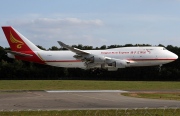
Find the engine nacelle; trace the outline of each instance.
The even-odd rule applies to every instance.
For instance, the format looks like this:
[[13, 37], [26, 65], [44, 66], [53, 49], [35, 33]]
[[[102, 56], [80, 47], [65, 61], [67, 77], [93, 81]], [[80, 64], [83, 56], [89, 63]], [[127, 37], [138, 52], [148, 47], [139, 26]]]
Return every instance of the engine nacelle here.
[[15, 56], [13, 54], [9, 53], [7, 53], [7, 55], [10, 59], [11, 58], [15, 59]]
[[93, 56], [94, 60], [93, 58], [94, 62], [94, 63], [98, 63], [101, 64], [105, 62], [105, 57], [103, 56]]
[[102, 64], [105, 63], [105, 59], [106, 60], [104, 56], [89, 56], [91, 57], [86, 57], [87, 60], [91, 62], [90, 63]]
[[125, 68], [127, 65], [127, 61], [125, 60], [117, 60], [113, 62], [112, 62], [110, 66], [113, 66], [117, 68]]

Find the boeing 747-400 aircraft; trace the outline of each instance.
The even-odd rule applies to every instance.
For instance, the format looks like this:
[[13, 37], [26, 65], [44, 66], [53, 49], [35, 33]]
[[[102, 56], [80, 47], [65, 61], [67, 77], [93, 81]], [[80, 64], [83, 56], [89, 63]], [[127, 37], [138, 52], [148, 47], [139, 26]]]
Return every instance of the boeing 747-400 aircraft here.
[[173, 61], [177, 59], [178, 57], [177, 55], [169, 51], [163, 47], [124, 47], [111, 49], [101, 50], [81, 50], [67, 45], [60, 41], [57, 41], [60, 45], [68, 50], [62, 51], [64, 50], [56, 51], [47, 51], [41, 50], [35, 45], [26, 38], [12, 27], [10, 26], [3, 26], [2, 28], [4, 32], [10, 46], [11, 50], [6, 51], [9, 58], [14, 58], [19, 60], [23, 60], [37, 63], [49, 65], [58, 67], [75, 68], [89, 69], [93, 68], [97, 68], [106, 69], [110, 71], [115, 71], [119, 68], [133, 67], [144, 66], [149, 66], [160, 65], [168, 63]]

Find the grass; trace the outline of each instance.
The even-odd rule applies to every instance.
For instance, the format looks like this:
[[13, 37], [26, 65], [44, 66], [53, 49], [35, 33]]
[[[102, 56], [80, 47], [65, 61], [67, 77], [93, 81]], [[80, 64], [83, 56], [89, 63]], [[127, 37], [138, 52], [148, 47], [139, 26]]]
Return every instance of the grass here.
[[[70, 80], [1, 80], [0, 83], [0, 91], [4, 91], [23, 90], [180, 90], [180, 82], [161, 82], [131, 81], [90, 81]], [[9, 115], [18, 116], [22, 115], [20, 116], [31, 115], [36, 116], [63, 115], [70, 116], [75, 115], [82, 116], [87, 115], [110, 116], [115, 115], [119, 116], [124, 115], [131, 115], [136, 116], [143, 115], [152, 115], [161, 116], [165, 114], [165, 115], [172, 116], [180, 116], [180, 109], [127, 109], [120, 109], [118, 110], [75, 110], [53, 111], [0, 111], [0, 116], [11, 116]], [[179, 100], [179, 94], [163, 94], [165, 95], [159, 94], [155, 94], [157, 95], [151, 94], [143, 94], [141, 93], [136, 95], [141, 97], [149, 98], [149, 96], [152, 96], [152, 98], [167, 98], [171, 97], [175, 98]], [[128, 95], [130, 93], [123, 93], [124, 95]]]
[[73, 80], [0, 80], [0, 91], [13, 90], [175, 90], [180, 89], [180, 82], [162, 82], [136, 81], [91, 81]]
[[180, 93], [122, 93], [122, 95], [133, 97], [142, 98], [159, 99], [172, 100], [180, 100]]
[[71, 110], [53, 111], [2, 111], [0, 112], [0, 116], [24, 116], [28, 115], [33, 116], [56, 116], [54, 115], [61, 116], [85, 116], [83, 115], [92, 116], [96, 116], [94, 115], [101, 116], [127, 116], [125, 115], [132, 116], [130, 115], [137, 116], [152, 116], [150, 115], [157, 116], [180, 116], [180, 109], [124, 109], [120, 109], [118, 110]]

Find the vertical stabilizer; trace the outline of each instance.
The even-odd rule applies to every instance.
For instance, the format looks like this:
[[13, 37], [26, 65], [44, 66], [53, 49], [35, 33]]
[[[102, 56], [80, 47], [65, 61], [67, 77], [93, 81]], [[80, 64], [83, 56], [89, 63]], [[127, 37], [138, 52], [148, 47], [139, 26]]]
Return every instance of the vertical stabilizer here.
[[40, 51], [40, 49], [35, 45], [31, 42], [25, 37], [13, 28], [14, 27], [8, 26], [3, 26], [2, 28], [7, 39], [12, 51], [18, 51], [16, 52], [27, 51]]
[[43, 61], [39, 58], [37, 54], [38, 54], [37, 52], [43, 51], [41, 50], [35, 45], [31, 42], [25, 37], [13, 28], [14, 27], [8, 26], [3, 26], [2, 28], [9, 44], [11, 49], [11, 51], [5, 51], [7, 52], [7, 56], [11, 58], [16, 58], [16, 59], [28, 61], [33, 62], [44, 64], [44, 61]]

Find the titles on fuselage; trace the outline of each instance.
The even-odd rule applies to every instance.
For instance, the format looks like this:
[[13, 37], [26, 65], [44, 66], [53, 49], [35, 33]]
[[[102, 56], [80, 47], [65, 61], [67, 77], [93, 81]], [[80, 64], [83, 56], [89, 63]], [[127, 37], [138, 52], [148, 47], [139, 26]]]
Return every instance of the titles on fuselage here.
[[128, 52], [124, 51], [109, 51], [101, 52], [101, 54], [150, 54], [152, 52], [148, 51], [142, 50], [144, 51], [132, 51]]

